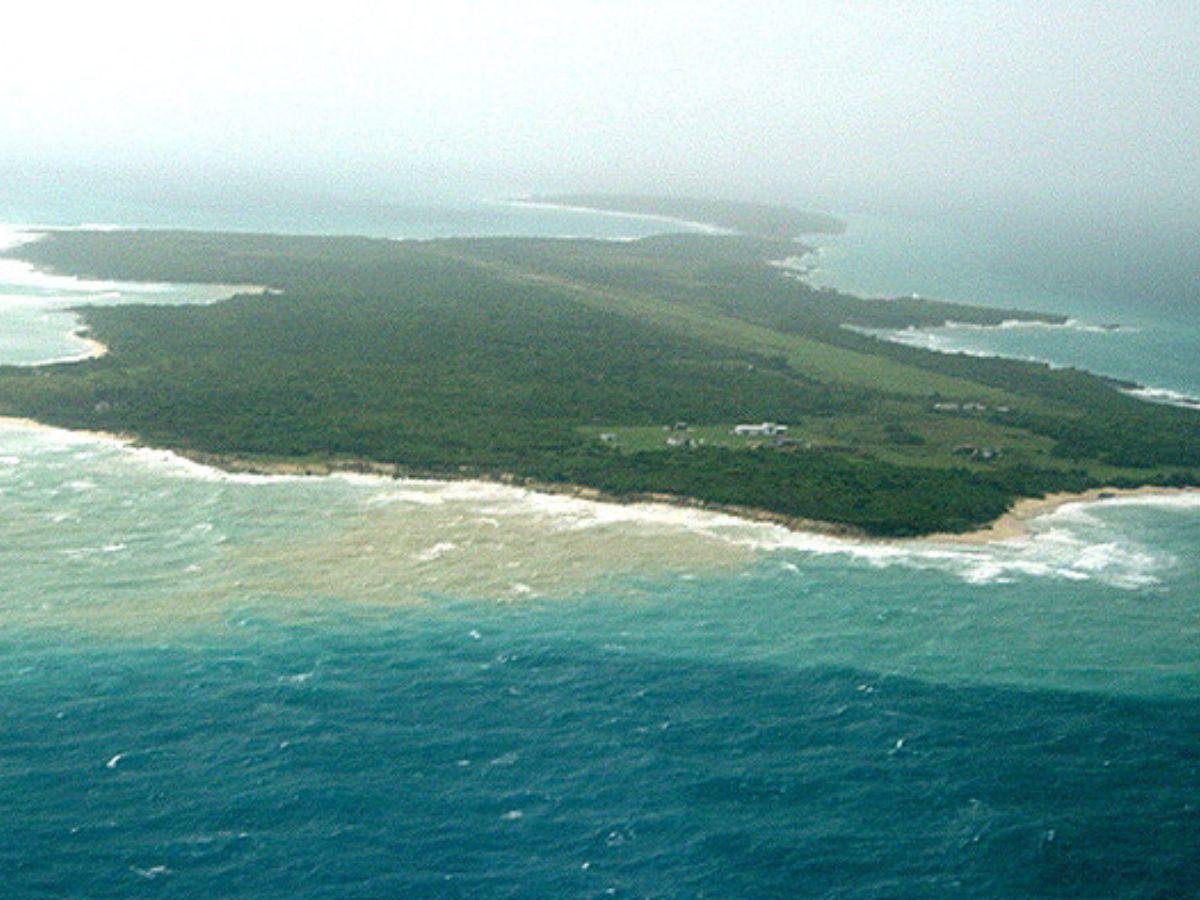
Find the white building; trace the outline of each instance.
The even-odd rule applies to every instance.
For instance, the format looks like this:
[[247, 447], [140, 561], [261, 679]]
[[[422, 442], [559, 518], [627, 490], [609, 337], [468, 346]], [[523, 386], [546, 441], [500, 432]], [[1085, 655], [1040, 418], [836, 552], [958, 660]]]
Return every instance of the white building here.
[[734, 427], [733, 434], [740, 436], [755, 436], [772, 437], [787, 434], [788, 426], [770, 422], [764, 422], [760, 424], [739, 424]]

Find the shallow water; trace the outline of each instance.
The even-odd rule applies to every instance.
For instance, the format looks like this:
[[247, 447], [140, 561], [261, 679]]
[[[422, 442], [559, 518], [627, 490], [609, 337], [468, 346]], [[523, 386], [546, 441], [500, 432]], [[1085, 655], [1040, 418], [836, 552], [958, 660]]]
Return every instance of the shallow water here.
[[[223, 474], [168, 455], [90, 436], [2, 423], [0, 427], [0, 719], [1, 870], [16, 895], [487, 896], [945, 896], [1138, 896], [1195, 892], [1200, 826], [1197, 697], [1200, 693], [1200, 517], [1195, 497], [1125, 499], [1067, 507], [1036, 521], [1030, 537], [987, 546], [845, 542], [692, 510], [600, 504], [491, 485], [346, 476], [315, 479]], [[63, 307], [95, 296], [106, 301], [207, 302], [222, 291], [58, 282], [32, 271], [7, 269], [0, 323], [6, 362], [32, 363], [77, 351]]]
[[1034, 219], [1002, 220], [981, 213], [915, 217], [868, 215], [849, 217], [851, 228], [842, 236], [822, 237], [813, 277], [816, 283], [876, 296], [920, 295], [940, 299], [1057, 313], [1071, 317], [1065, 327], [1013, 323], [997, 328], [962, 326], [894, 332], [893, 339], [934, 350], [1016, 357], [1078, 367], [1147, 385], [1162, 399], [1200, 398], [1200, 329], [1194, 312], [1200, 300], [1200, 265], [1195, 229], [1106, 219], [1101, 223]]

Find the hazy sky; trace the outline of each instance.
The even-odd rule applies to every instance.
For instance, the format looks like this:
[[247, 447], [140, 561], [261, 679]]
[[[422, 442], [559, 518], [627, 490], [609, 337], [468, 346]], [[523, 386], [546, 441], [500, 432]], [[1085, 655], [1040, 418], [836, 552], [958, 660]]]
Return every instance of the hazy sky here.
[[1189, 202], [1200, 190], [1200, 3], [922, 3], [590, 2], [255, 3], [251, 2], [43, 3], [7, 7], [0, 85], [0, 167], [24, 175], [75, 165], [135, 169], [156, 174], [270, 170], [324, 184], [489, 184], [516, 189], [573, 188], [671, 189], [769, 197], [869, 200], [1024, 197], [1088, 201], [1113, 197], [1135, 203]]

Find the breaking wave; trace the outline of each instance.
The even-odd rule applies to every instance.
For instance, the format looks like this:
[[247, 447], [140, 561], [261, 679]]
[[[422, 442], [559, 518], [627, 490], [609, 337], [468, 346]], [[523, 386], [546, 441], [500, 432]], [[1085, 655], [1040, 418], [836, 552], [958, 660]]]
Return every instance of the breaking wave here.
[[1180, 392], [1168, 389], [1151, 387], [1141, 387], [1125, 390], [1127, 394], [1149, 402], [1200, 410], [1200, 398]]

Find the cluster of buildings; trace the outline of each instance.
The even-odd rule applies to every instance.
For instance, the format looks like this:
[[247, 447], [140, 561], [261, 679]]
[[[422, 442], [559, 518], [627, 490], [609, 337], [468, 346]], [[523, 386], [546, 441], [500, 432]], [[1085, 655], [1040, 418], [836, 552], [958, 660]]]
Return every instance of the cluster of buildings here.
[[[940, 412], [980, 412], [987, 411], [989, 408], [987, 404], [980, 402], [967, 402], [963, 403], [951, 402], [938, 402], [933, 404], [933, 410]], [[1006, 406], [996, 406], [993, 410], [997, 412], [1006, 413], [1010, 411], [1010, 407]]]
[[967, 456], [972, 459], [982, 461], [989, 461], [1000, 458], [1003, 454], [1003, 450], [999, 448], [975, 445], [971, 444], [963, 444], [954, 448], [953, 453], [957, 455]]
[[[804, 442], [787, 438], [788, 426], [773, 422], [736, 424], [729, 433], [739, 437], [747, 437], [770, 438], [766, 446], [785, 446], [798, 445]], [[680, 421], [670, 425], [663, 425], [662, 430], [668, 433], [665, 439], [666, 445], [673, 447], [696, 447], [705, 444], [705, 439], [691, 437], [688, 433], [692, 429], [687, 421]], [[616, 444], [619, 440], [618, 434], [613, 432], [603, 432], [598, 435], [600, 441], [607, 444]]]

